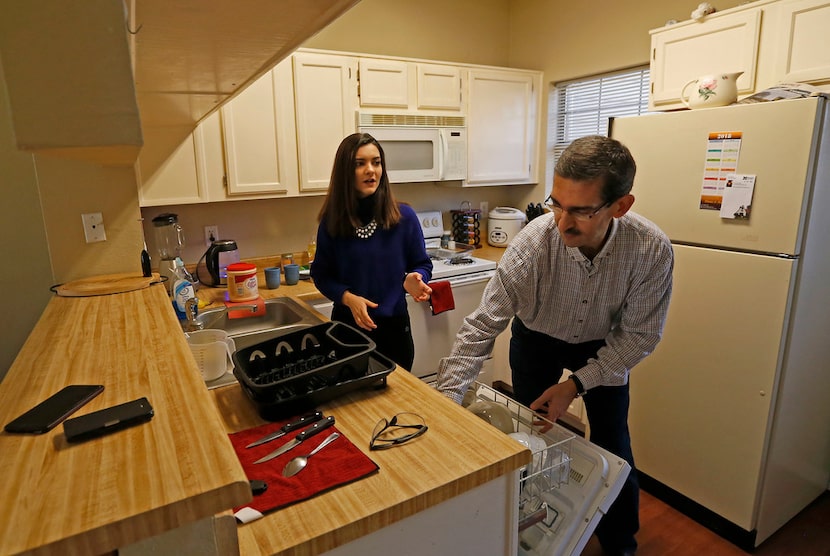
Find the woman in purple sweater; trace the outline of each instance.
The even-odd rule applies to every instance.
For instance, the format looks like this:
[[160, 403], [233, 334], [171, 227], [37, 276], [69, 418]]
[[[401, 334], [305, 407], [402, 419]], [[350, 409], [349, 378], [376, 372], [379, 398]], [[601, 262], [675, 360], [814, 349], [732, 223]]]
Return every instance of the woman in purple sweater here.
[[361, 328], [377, 345], [377, 351], [386, 356], [402, 367], [410, 371], [414, 358], [414, 348], [405, 293], [420, 302], [428, 300], [432, 291], [428, 284], [431, 277], [432, 264], [425, 250], [423, 234], [415, 212], [407, 205], [396, 202], [391, 190], [385, 166], [385, 155], [379, 143], [371, 135], [356, 133], [346, 137], [341, 143], [336, 154], [327, 195], [320, 211], [316, 254], [311, 267], [311, 274], [318, 289], [334, 303], [331, 319]]

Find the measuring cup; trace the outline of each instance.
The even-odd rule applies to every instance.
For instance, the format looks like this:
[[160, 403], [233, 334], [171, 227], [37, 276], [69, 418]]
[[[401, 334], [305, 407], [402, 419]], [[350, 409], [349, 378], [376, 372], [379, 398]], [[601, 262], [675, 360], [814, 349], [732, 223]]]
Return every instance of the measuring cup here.
[[202, 330], [186, 333], [187, 341], [200, 369], [203, 378], [206, 382], [217, 379], [233, 369], [232, 354], [235, 350], [235, 343], [224, 330]]

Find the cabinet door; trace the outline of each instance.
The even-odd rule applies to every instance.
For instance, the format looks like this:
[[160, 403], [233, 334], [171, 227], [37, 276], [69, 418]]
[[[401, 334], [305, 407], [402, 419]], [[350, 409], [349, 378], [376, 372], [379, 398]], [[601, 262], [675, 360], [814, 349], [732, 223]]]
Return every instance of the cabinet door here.
[[714, 14], [702, 22], [690, 22], [652, 31], [652, 55], [650, 65], [651, 90], [649, 108], [654, 111], [685, 107], [680, 99], [683, 86], [700, 76], [716, 72], [745, 72], [737, 79], [738, 94], [754, 93], [761, 18], [760, 8], [722, 15]]
[[289, 63], [283, 62], [257, 80], [221, 108], [227, 173], [227, 192], [229, 196], [259, 194], [268, 194], [282, 196], [296, 195], [298, 178], [290, 67]]
[[409, 99], [410, 95], [409, 84], [410, 64], [403, 61], [362, 58], [358, 61], [360, 89], [359, 97], [360, 107], [409, 108]]
[[461, 71], [459, 67], [418, 63], [417, 68], [417, 109], [438, 109], [461, 110], [462, 105], [461, 92]]
[[777, 72], [782, 82], [817, 82], [830, 80], [830, 52], [827, 35], [830, 24], [830, 3], [826, 0], [800, 0], [782, 3], [779, 8], [780, 12], [778, 27], [780, 36], [779, 60]]
[[301, 53], [293, 55], [300, 182], [300, 192], [318, 192], [327, 190], [336, 150], [344, 137], [356, 131], [356, 112], [357, 106], [356, 77], [357, 63], [355, 58], [344, 56]]
[[541, 75], [524, 72], [470, 70], [468, 78], [468, 170], [467, 185], [501, 185], [527, 183], [536, 183], [536, 150], [538, 131], [538, 98]]
[[[136, 166], [137, 180], [139, 184], [139, 202], [141, 207], [166, 205], [199, 203], [207, 200], [206, 193], [203, 183], [198, 180], [196, 169], [196, 158], [193, 134], [188, 134], [169, 157], [161, 162], [149, 160], [145, 150], [139, 158]], [[149, 136], [145, 138], [148, 142], [156, 140]]]

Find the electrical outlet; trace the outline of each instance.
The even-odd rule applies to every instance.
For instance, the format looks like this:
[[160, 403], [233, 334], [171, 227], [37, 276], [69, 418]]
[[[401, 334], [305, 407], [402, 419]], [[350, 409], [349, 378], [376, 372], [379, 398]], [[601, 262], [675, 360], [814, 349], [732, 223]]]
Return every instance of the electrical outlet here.
[[106, 241], [106, 235], [103, 220], [102, 213], [86, 213], [88, 214], [81, 214], [84, 231], [85, 239], [87, 243]]
[[210, 247], [212, 242], [219, 239], [218, 226], [214, 225], [204, 226], [204, 234], [206, 247]]
[[489, 202], [485, 201], [481, 201], [480, 204], [480, 209], [483, 217], [487, 217], [489, 213]]

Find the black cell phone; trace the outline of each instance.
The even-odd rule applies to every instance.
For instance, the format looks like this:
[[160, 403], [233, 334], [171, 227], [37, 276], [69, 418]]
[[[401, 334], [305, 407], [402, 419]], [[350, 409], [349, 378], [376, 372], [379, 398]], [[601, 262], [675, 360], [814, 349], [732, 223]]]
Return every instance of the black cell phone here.
[[153, 417], [154, 411], [146, 397], [135, 400], [70, 419], [66, 420], [63, 426], [65, 435], [68, 442], [78, 442], [98, 437], [148, 421]]
[[103, 391], [104, 385], [70, 385], [65, 387], [4, 426], [4, 431], [12, 433], [25, 433], [42, 434], [52, 429], [81, 407]]

